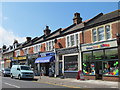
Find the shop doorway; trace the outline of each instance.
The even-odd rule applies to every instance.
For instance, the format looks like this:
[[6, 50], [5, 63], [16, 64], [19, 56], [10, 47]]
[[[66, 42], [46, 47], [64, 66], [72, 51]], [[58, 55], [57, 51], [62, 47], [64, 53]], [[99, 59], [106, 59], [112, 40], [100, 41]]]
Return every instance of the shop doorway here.
[[96, 73], [96, 79], [98, 80], [102, 80], [102, 61], [97, 61], [96, 64], [96, 71], [95, 69]]
[[41, 72], [43, 76], [48, 76], [49, 74], [49, 70], [50, 64], [48, 63], [42, 63], [41, 66]]

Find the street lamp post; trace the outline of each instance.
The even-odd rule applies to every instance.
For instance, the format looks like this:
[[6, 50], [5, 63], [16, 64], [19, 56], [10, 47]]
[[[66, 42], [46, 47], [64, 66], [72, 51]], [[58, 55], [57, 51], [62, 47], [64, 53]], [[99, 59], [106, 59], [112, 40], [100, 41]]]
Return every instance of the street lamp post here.
[[118, 75], [119, 79], [119, 83], [120, 81], [120, 34], [118, 32], [116, 35], [118, 48], [118, 60], [119, 64], [118, 65], [119, 69], [118, 67], [119, 71], [119, 77]]

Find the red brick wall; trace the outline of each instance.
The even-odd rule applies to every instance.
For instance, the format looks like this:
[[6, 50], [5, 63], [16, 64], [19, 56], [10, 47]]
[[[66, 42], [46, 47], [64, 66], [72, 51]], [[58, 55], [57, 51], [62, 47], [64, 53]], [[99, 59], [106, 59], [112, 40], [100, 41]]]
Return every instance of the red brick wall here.
[[65, 48], [66, 47], [66, 43], [65, 38], [60, 38], [62, 39], [58, 39], [56, 44], [55, 42], [55, 48]]
[[94, 76], [85, 76], [84, 74], [85, 79], [90, 80], [95, 80], [97, 78]]
[[16, 52], [14, 50], [13, 57], [16, 57]]
[[45, 43], [42, 43], [44, 44], [40, 44], [42, 45], [41, 48], [41, 52], [45, 52], [46, 50], [45, 51], [46, 47]]
[[[118, 23], [113, 23], [111, 27], [112, 31], [112, 38], [116, 38], [116, 33], [118, 32], [118, 28], [120, 28], [120, 22]], [[120, 34], [120, 29], [119, 32]]]
[[79, 34], [80, 38], [79, 36], [80, 40], [80, 44], [81, 44], [85, 43], [83, 42], [83, 38], [82, 33]]
[[107, 76], [105, 77], [104, 75], [103, 80], [108, 81], [119, 81], [119, 77], [113, 77]]
[[91, 43], [92, 43], [92, 40], [91, 33], [92, 35], [91, 30], [87, 30], [85, 31], [84, 32], [84, 44]]
[[20, 50], [20, 56], [24, 56], [24, 51], [22, 50]]

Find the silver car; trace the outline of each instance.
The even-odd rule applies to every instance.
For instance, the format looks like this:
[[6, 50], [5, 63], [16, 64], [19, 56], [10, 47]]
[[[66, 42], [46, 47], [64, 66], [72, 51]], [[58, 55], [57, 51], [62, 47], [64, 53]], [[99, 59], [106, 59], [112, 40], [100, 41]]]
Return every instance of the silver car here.
[[2, 74], [5, 78], [5, 76], [10, 76], [10, 68], [4, 68], [6, 69], [2, 70]]

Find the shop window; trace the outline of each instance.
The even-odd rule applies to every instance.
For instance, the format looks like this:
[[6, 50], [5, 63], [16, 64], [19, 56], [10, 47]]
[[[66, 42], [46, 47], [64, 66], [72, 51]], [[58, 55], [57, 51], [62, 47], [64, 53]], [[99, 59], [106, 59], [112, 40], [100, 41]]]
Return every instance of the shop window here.
[[105, 75], [114, 76], [118, 76], [118, 61], [105, 61], [103, 64], [103, 69], [104, 67], [103, 74]]
[[76, 55], [72, 56], [65, 56], [64, 59], [64, 71], [78, 71], [78, 56]]
[[101, 27], [99, 28], [98, 29], [98, 41], [100, 41], [104, 40], [104, 29], [105, 28]]
[[96, 50], [98, 51], [93, 51], [93, 58], [96, 60], [100, 60], [104, 59], [104, 55], [103, 50]]
[[118, 59], [118, 52], [117, 48], [113, 49], [106, 49], [105, 52], [105, 59]]
[[91, 61], [92, 59], [92, 52], [84, 52], [83, 55], [83, 62]]
[[110, 39], [111, 37], [110, 29], [110, 25], [106, 25], [108, 26], [105, 26], [106, 38], [106, 39]]
[[83, 74], [86, 75], [95, 75], [95, 63], [93, 62], [84, 62], [83, 65]]

